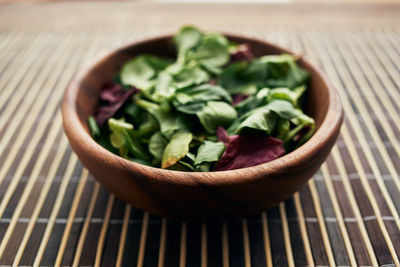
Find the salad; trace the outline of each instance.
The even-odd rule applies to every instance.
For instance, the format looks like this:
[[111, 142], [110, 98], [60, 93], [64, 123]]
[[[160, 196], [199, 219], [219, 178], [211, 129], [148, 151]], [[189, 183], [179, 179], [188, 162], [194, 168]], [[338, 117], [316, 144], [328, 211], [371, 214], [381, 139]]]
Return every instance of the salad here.
[[101, 89], [98, 108], [94, 116], [88, 118], [88, 123], [92, 137], [101, 145], [112, 152], [134, 162], [160, 168], [184, 171], [223, 171], [253, 166], [273, 160], [297, 148], [309, 139], [314, 131], [314, 120], [303, 112], [303, 100], [310, 74], [295, 62], [299, 59], [289, 54], [267, 55], [256, 58], [253, 54], [249, 45], [232, 43], [220, 33], [204, 33], [192, 26], [185, 26], [172, 38], [176, 49], [176, 58], [162, 58], [148, 54], [141, 54], [126, 62], [113, 80], [106, 83]]

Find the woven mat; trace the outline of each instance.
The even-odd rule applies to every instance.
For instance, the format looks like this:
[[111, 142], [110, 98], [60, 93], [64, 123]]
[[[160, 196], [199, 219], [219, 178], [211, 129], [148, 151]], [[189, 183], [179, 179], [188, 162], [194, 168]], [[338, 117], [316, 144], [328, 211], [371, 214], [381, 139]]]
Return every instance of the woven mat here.
[[281, 28], [249, 30], [238, 32], [275, 42], [304, 54], [323, 68], [342, 96], [346, 116], [339, 139], [327, 161], [313, 179], [290, 199], [276, 207], [256, 216], [223, 223], [185, 222], [168, 220], [143, 212], [125, 204], [103, 189], [90, 175], [71, 150], [62, 129], [59, 103], [66, 86], [78, 70], [106, 52], [125, 43], [151, 36], [165, 30], [154, 29], [107, 31], [47, 31], [0, 30], [0, 266], [192, 266], [374, 266], [399, 263], [400, 253], [400, 89], [400, 36], [398, 27], [346, 28], [336, 31], [320, 29], [298, 30]]

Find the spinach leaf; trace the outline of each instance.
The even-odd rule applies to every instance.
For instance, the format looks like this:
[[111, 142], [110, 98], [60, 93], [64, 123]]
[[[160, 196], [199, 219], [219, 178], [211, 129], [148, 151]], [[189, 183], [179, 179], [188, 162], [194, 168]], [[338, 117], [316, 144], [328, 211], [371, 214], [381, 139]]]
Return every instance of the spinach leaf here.
[[217, 74], [221, 72], [219, 68], [228, 63], [229, 59], [229, 54], [228, 47], [229, 43], [227, 39], [223, 35], [214, 33], [215, 34], [207, 34], [203, 39], [199, 46], [193, 50], [189, 52], [188, 58], [195, 60], [207, 70], [211, 72]]
[[173, 76], [173, 86], [174, 86], [178, 89], [188, 87], [194, 85], [198, 85], [202, 83], [207, 82], [210, 78], [209, 74], [201, 68], [199, 67], [194, 64], [191, 66], [185, 66], [180, 72]]
[[279, 118], [282, 118], [288, 120], [298, 117], [300, 114], [298, 110], [294, 109], [293, 105], [289, 102], [284, 100], [275, 100], [265, 105], [250, 111], [244, 114], [237, 119], [228, 129], [228, 134], [239, 134], [245, 131], [252, 130], [256, 130], [265, 132], [270, 135], [273, 131]]
[[216, 142], [206, 141], [199, 147], [198, 152], [194, 163], [195, 167], [196, 167], [204, 163], [208, 163], [217, 162], [225, 150], [225, 144], [221, 142]]
[[215, 133], [217, 127], [220, 126], [225, 127], [230, 125], [237, 117], [237, 113], [235, 109], [230, 105], [225, 102], [219, 101], [209, 101], [203, 108], [202, 110], [196, 113], [201, 123], [207, 132], [212, 134]]
[[126, 104], [122, 111], [122, 114], [126, 115], [127, 119], [129, 119], [129, 121], [132, 121], [134, 125], [137, 125], [141, 123], [143, 118], [141, 117], [146, 115], [142, 114], [145, 112], [139, 108], [132, 100], [129, 104]]
[[162, 168], [167, 168], [174, 165], [186, 155], [189, 151], [189, 145], [192, 140], [193, 136], [190, 132], [183, 131], [179, 131], [172, 135], [172, 136], [170, 141], [165, 148], [163, 153], [162, 160]]
[[267, 65], [268, 76], [266, 82], [266, 86], [274, 88], [277, 87], [282, 87], [293, 88], [304, 84], [308, 81], [310, 76], [308, 72], [296, 64], [297, 57], [296, 59], [293, 55], [284, 54], [282, 55], [271, 55], [265, 56], [260, 58], [260, 61]]
[[196, 166], [195, 169], [196, 172], [210, 172], [212, 168], [212, 166], [213, 164], [209, 162], [206, 162], [202, 163]]
[[160, 110], [157, 110], [153, 113], [159, 123], [161, 131], [162, 134], [168, 139], [170, 139], [173, 133], [178, 130], [183, 129], [187, 129], [187, 124], [186, 124], [181, 116], [177, 116], [172, 113], [167, 113]]
[[298, 117], [292, 119], [291, 122], [296, 125], [296, 127], [288, 132], [284, 139], [284, 142], [287, 142], [291, 140], [299, 133], [305, 128], [309, 128], [309, 131], [304, 135], [302, 140], [299, 141], [305, 142], [304, 141], [309, 139], [309, 138], [313, 133], [315, 129], [315, 124], [314, 119], [310, 117], [305, 114], [301, 113]]
[[197, 28], [190, 26], [186, 26], [182, 28], [181, 28], [179, 32], [174, 36], [174, 42], [178, 49], [178, 61], [182, 61], [185, 56], [186, 53], [191, 49], [196, 47], [201, 41], [203, 37], [203, 33], [198, 30]]
[[265, 107], [274, 112], [282, 118], [284, 118], [290, 120], [297, 117], [301, 114], [301, 111], [295, 109], [291, 103], [287, 101], [283, 100], [273, 100], [265, 106]]
[[195, 168], [190, 164], [186, 162], [181, 160], [181, 161], [178, 162], [178, 164], [179, 164], [186, 168], [185, 172], [186, 171], [195, 171]]
[[134, 162], [140, 164], [148, 166], [152, 166], [153, 165], [149, 162], [145, 160], [137, 158], [128, 157], [129, 160]]
[[257, 92], [257, 86], [263, 86], [266, 78], [266, 73], [265, 64], [257, 60], [255, 60], [251, 62], [245, 61], [240, 61], [232, 64], [225, 68], [221, 74], [219, 78], [222, 87], [226, 88], [230, 94], [236, 94], [240, 93], [245, 94], [253, 94]]
[[117, 120], [113, 118], [108, 119], [108, 124], [111, 131], [111, 137], [110, 135], [111, 144], [120, 151], [120, 155], [126, 157], [128, 152], [133, 153], [131, 154], [140, 159], [146, 160], [146, 161], [150, 159], [147, 153], [143, 148], [138, 140], [131, 137], [130, 133], [131, 133], [133, 129], [133, 125], [125, 122], [124, 120]]
[[154, 158], [157, 163], [161, 162], [163, 153], [165, 148], [167, 144], [167, 142], [162, 135], [161, 132], [157, 132], [151, 136], [149, 143], [149, 150], [151, 154]]
[[100, 136], [100, 130], [98, 126], [94, 117], [92, 116], [91, 115], [88, 119], [89, 129], [92, 137], [96, 139], [96, 138]]
[[155, 85], [155, 79], [158, 73], [167, 67], [170, 63], [169, 61], [150, 55], [140, 55], [124, 64], [121, 71], [121, 80], [124, 85], [129, 85], [134, 86], [142, 90], [147, 90]]
[[188, 129], [187, 124], [185, 124], [183, 116], [178, 116], [171, 111], [164, 110], [160, 105], [141, 99], [137, 99], [136, 102], [137, 105], [146, 110], [151, 114], [152, 114], [157, 121], [161, 132], [166, 139], [170, 139], [174, 132], [180, 129]]
[[178, 161], [178, 162], [171, 166], [166, 169], [171, 170], [187, 172], [193, 171], [195, 170], [191, 165], [187, 163], [182, 161]]
[[[265, 107], [261, 107], [254, 110], [242, 117], [242, 120], [233, 133], [239, 134], [249, 130], [254, 130], [266, 132], [267, 134], [271, 134], [276, 124], [277, 120], [277, 116], [269, 109]], [[228, 129], [228, 132], [232, 131], [232, 129]]]
[[285, 119], [280, 119], [277, 126], [277, 138], [281, 140], [284, 140], [290, 129], [290, 121]]
[[307, 88], [303, 85], [304, 86], [300, 86], [293, 89], [285, 88], [276, 88], [271, 90], [268, 96], [269, 101], [276, 99], [286, 100], [292, 103], [295, 108], [297, 108], [301, 105], [299, 105], [299, 101], [306, 89]]
[[159, 128], [158, 124], [154, 117], [149, 114], [151, 113], [146, 113], [145, 119], [143, 121], [137, 128], [132, 131], [132, 136], [135, 138], [140, 138], [146, 136], [148, 136], [152, 134], [159, 129]]
[[264, 88], [260, 90], [259, 91], [255, 96], [251, 96], [246, 99], [235, 106], [235, 109], [240, 113], [238, 114], [243, 114], [247, 112], [255, 109], [266, 104], [268, 101], [269, 88]]
[[195, 114], [201, 111], [204, 107], [205, 106], [205, 102], [194, 102], [183, 105], [178, 103], [179, 102], [175, 102], [174, 104], [177, 110], [183, 113], [188, 114]]
[[[195, 159], [195, 157], [196, 157], [193, 153], [189, 152], [186, 154], [186, 158], [192, 163], [194, 163]], [[192, 144], [197, 138], [196, 139], [193, 135], [193, 139], [191, 143]]]
[[172, 102], [176, 109], [183, 113], [194, 114], [203, 109], [204, 106], [207, 101], [216, 100], [222, 100], [231, 103], [231, 98], [227, 91], [220, 86], [208, 84], [204, 84], [193, 88], [186, 88], [178, 91], [173, 97]]
[[150, 96], [151, 100], [152, 100], [156, 102], [162, 102], [166, 99], [169, 99], [174, 93], [176, 89], [173, 85], [173, 79], [171, 75], [165, 71], [162, 71], [158, 76], [153, 93]]

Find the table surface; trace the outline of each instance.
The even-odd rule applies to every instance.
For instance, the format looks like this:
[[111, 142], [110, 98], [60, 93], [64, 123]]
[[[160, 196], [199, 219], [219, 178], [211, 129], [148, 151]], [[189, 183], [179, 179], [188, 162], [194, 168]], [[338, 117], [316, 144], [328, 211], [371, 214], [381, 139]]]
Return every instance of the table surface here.
[[[333, 5], [311, 4], [279, 5], [195, 5], [123, 3], [85, 3], [3, 4], [0, 8], [0, 266], [224, 266], [371, 266], [399, 264], [400, 252], [400, 38], [400, 5]], [[90, 175], [71, 150], [62, 129], [59, 102], [66, 87], [75, 74], [102, 55], [123, 44], [162, 33], [171, 33], [184, 23], [193, 23], [205, 29], [241, 33], [278, 43], [306, 56], [322, 68], [340, 92], [346, 115], [339, 139], [320, 171], [294, 196], [277, 207], [252, 217], [218, 223], [173, 221], [148, 214], [125, 204], [104, 190]]]

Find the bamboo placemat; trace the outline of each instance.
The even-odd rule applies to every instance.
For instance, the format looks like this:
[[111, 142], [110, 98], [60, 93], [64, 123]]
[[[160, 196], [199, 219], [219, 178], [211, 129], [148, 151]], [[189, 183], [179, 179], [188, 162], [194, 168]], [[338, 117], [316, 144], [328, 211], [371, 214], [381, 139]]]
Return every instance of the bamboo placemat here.
[[398, 27], [365, 27], [335, 29], [297, 29], [289, 28], [247, 30], [239, 32], [281, 44], [307, 56], [316, 64], [320, 65], [339, 90], [342, 97], [346, 116], [339, 139], [327, 161], [313, 179], [289, 200], [276, 207], [256, 216], [223, 223], [187, 222], [168, 220], [143, 212], [125, 204], [104, 190], [90, 175], [71, 150], [62, 129], [59, 102], [66, 87], [77, 70], [87, 65], [100, 55], [122, 44], [160, 33], [163, 29], [104, 31], [80, 30], [40, 31], [4, 30], [0, 32], [0, 266], [247, 266], [358, 266], [399, 265], [400, 249], [400, 66], [400, 36]]

